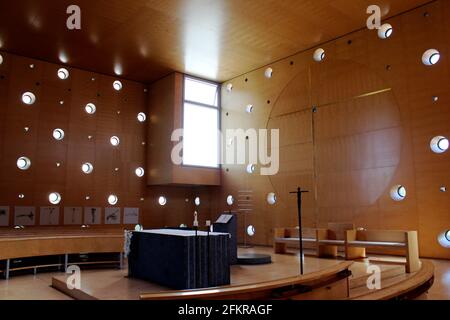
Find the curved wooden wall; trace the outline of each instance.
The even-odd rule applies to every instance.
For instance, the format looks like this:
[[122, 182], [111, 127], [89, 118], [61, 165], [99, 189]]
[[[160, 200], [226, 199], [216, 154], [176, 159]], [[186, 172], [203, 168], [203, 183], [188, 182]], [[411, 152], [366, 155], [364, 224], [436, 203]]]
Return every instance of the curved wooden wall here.
[[[314, 62], [312, 58], [315, 48], [269, 65], [274, 71], [271, 79], [264, 77], [265, 67], [225, 82], [222, 90], [222, 129], [235, 128], [280, 129], [280, 172], [273, 177], [259, 176], [259, 168], [254, 175], [247, 174], [243, 165], [223, 165], [223, 186], [219, 196], [219, 208], [227, 210], [226, 197], [231, 194], [237, 200], [242, 191], [252, 191], [249, 197], [252, 212], [247, 214], [247, 224], [255, 225], [256, 233], [250, 242], [256, 244], [271, 244], [274, 227], [297, 226], [296, 197], [288, 194], [299, 186], [312, 191], [304, 196], [304, 225], [311, 227], [324, 227], [329, 222], [354, 222], [357, 226], [372, 229], [406, 229], [419, 231], [420, 251], [422, 256], [450, 258], [450, 251], [440, 246], [437, 240], [439, 234], [450, 228], [450, 204], [448, 194], [440, 191], [440, 186], [450, 186], [450, 152], [439, 155], [432, 152], [429, 145], [432, 138], [438, 135], [450, 137], [449, 84], [450, 4], [446, 1], [437, 1], [388, 20], [394, 27], [394, 35], [386, 40], [379, 39], [376, 32], [364, 29], [323, 45], [327, 58], [321, 63]], [[421, 63], [422, 54], [431, 47], [441, 51], [441, 60], [436, 66], [428, 67]], [[405, 185], [408, 197], [400, 203], [390, 199], [390, 189], [396, 185]], [[279, 201], [272, 206], [267, 203], [266, 197], [269, 192], [275, 192]], [[242, 213], [239, 222], [240, 239], [242, 240], [244, 227]], [[249, 115], [245, 109], [248, 104], [253, 104], [255, 110]], [[245, 208], [238, 203], [232, 207], [236, 210]], [[226, 88], [230, 82], [234, 89], [229, 93]], [[440, 97], [437, 102], [433, 101], [434, 96]]]

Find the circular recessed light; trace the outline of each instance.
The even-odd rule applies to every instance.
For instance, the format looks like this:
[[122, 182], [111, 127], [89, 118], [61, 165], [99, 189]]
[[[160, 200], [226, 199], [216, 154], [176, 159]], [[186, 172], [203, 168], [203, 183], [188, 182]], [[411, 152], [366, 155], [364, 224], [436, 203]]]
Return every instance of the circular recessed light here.
[[390, 37], [393, 33], [393, 26], [387, 23], [385, 24], [383, 24], [378, 31], [378, 37], [382, 39], [386, 39]]
[[143, 177], [145, 173], [144, 169], [142, 167], [138, 167], [135, 171], [136, 176], [141, 177]]
[[325, 58], [325, 50], [321, 48], [318, 49], [314, 52], [313, 57], [316, 62], [320, 62], [324, 60]]
[[448, 230], [445, 232], [445, 236], [446, 240], [450, 242], [450, 230]]
[[143, 231], [143, 226], [139, 224], [135, 225], [135, 226], [134, 230], [140, 232], [138, 231]]
[[96, 108], [95, 104], [91, 103], [88, 103], [85, 107], [85, 109], [86, 113], [91, 114], [95, 114], [96, 110]]
[[0, 66], [3, 62], [3, 57], [0, 53]]
[[448, 191], [447, 190], [446, 186], [441, 186], [440, 189], [440, 191], [444, 193]]
[[108, 203], [111, 205], [116, 205], [118, 202], [118, 197], [115, 195], [109, 195], [108, 199]]
[[113, 87], [116, 91], [120, 91], [121, 90], [123, 86], [121, 82], [121, 81], [116, 80], [115, 82], [114, 80]]
[[450, 248], [450, 230], [445, 230], [447, 231], [443, 231], [438, 237], [438, 241], [442, 247], [446, 248]]
[[256, 168], [257, 167], [253, 164], [249, 164], [247, 167], [246, 172], [247, 170], [247, 173], [251, 174], [255, 172]]
[[448, 150], [449, 146], [449, 140], [446, 138], [442, 136], [437, 136], [431, 140], [430, 146], [433, 152], [439, 154], [445, 153]]
[[24, 104], [30, 105], [34, 104], [36, 100], [36, 96], [31, 92], [25, 92], [22, 96], [22, 100]]
[[86, 173], [84, 174], [89, 174], [93, 172], [94, 168], [92, 164], [87, 162], [82, 165], [82, 172]]
[[160, 196], [158, 200], [159, 205], [161, 206], [165, 206], [167, 204], [167, 200], [166, 197], [162, 196]]
[[268, 78], [272, 78], [273, 73], [273, 69], [269, 67], [269, 68], [266, 69], [264, 75], [265, 73], [265, 77]]
[[232, 195], [228, 195], [227, 200], [226, 200], [228, 205], [231, 206], [234, 204], [234, 197]]
[[247, 113], [252, 113], [254, 109], [253, 105], [252, 104], [248, 104], [250, 105], [247, 105], [246, 110]]
[[25, 195], [24, 194], [20, 194], [17, 196], [21, 199], [24, 199], [25, 197]]
[[194, 200], [194, 204], [197, 206], [200, 206], [200, 198], [198, 197], [197, 196]]
[[69, 72], [68, 70], [64, 68], [60, 68], [57, 72], [58, 77], [63, 80], [67, 79], [69, 76]]
[[20, 157], [17, 161], [17, 167], [21, 170], [28, 170], [31, 166], [31, 160], [29, 158], [22, 156], [24, 157]]
[[55, 139], [59, 141], [63, 140], [65, 135], [64, 131], [61, 129], [56, 129], [53, 131], [53, 135], [54, 139]]
[[111, 145], [116, 146], [118, 146], [120, 143], [120, 139], [116, 136], [114, 136], [110, 138], [110, 141]]
[[247, 227], [247, 235], [251, 237], [253, 237], [254, 236], [256, 231], [253, 225], [251, 225]]
[[275, 193], [269, 193], [267, 196], [267, 201], [270, 205], [274, 205], [276, 203], [277, 199]]
[[56, 192], [51, 192], [53, 193], [50, 193], [48, 198], [50, 203], [55, 205], [60, 203], [61, 201], [61, 196], [60, 194]]
[[233, 89], [233, 85], [234, 84], [231, 83], [227, 84], [226, 88], [228, 92], [231, 92]]
[[406, 198], [407, 192], [405, 187], [401, 185], [395, 185], [391, 190], [390, 194], [392, 199], [397, 202], [402, 201]]
[[35, 65], [33, 64], [31, 64], [29, 65], [30, 69], [34, 69], [35, 67]]
[[434, 49], [429, 49], [423, 54], [422, 59], [423, 64], [430, 66], [434, 65], [438, 63], [440, 59], [440, 54], [438, 50]]
[[138, 121], [141, 122], [145, 122], [146, 120], [146, 114], [142, 112], [138, 114], [137, 117]]

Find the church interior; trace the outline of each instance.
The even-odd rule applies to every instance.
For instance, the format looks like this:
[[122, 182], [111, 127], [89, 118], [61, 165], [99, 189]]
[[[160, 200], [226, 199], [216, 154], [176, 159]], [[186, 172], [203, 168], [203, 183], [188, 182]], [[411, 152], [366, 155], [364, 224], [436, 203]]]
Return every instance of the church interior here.
[[0, 300], [139, 300], [154, 301], [215, 300], [450, 300], [450, 150], [450, 2], [446, 0], [283, 0], [110, 0], [86, 1], [1, 0], [0, 5]]

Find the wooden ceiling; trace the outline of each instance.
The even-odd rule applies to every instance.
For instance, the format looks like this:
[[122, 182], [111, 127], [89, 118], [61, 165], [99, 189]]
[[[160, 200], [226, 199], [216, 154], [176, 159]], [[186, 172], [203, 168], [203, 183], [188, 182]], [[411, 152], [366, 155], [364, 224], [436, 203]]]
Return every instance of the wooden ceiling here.
[[[67, 65], [112, 75], [116, 72], [122, 77], [143, 82], [151, 82], [173, 71], [178, 71], [222, 82], [277, 60], [364, 27], [367, 17], [366, 10], [368, 6], [375, 3], [381, 6], [384, 17], [389, 17], [430, 2], [430, 0], [234, 0], [79, 0], [16, 0], [12, 1], [0, 1], [0, 50], [53, 62], [67, 61]], [[81, 9], [81, 30], [70, 31], [66, 27], [66, 8], [75, 2]]]

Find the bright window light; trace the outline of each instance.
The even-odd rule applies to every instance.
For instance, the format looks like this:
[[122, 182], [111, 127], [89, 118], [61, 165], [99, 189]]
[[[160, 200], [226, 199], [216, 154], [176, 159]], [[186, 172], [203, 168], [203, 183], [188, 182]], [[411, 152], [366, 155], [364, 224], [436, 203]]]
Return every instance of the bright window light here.
[[218, 85], [213, 83], [207, 82], [201, 80], [185, 77], [185, 100], [190, 102], [194, 102], [211, 106], [218, 107]]

